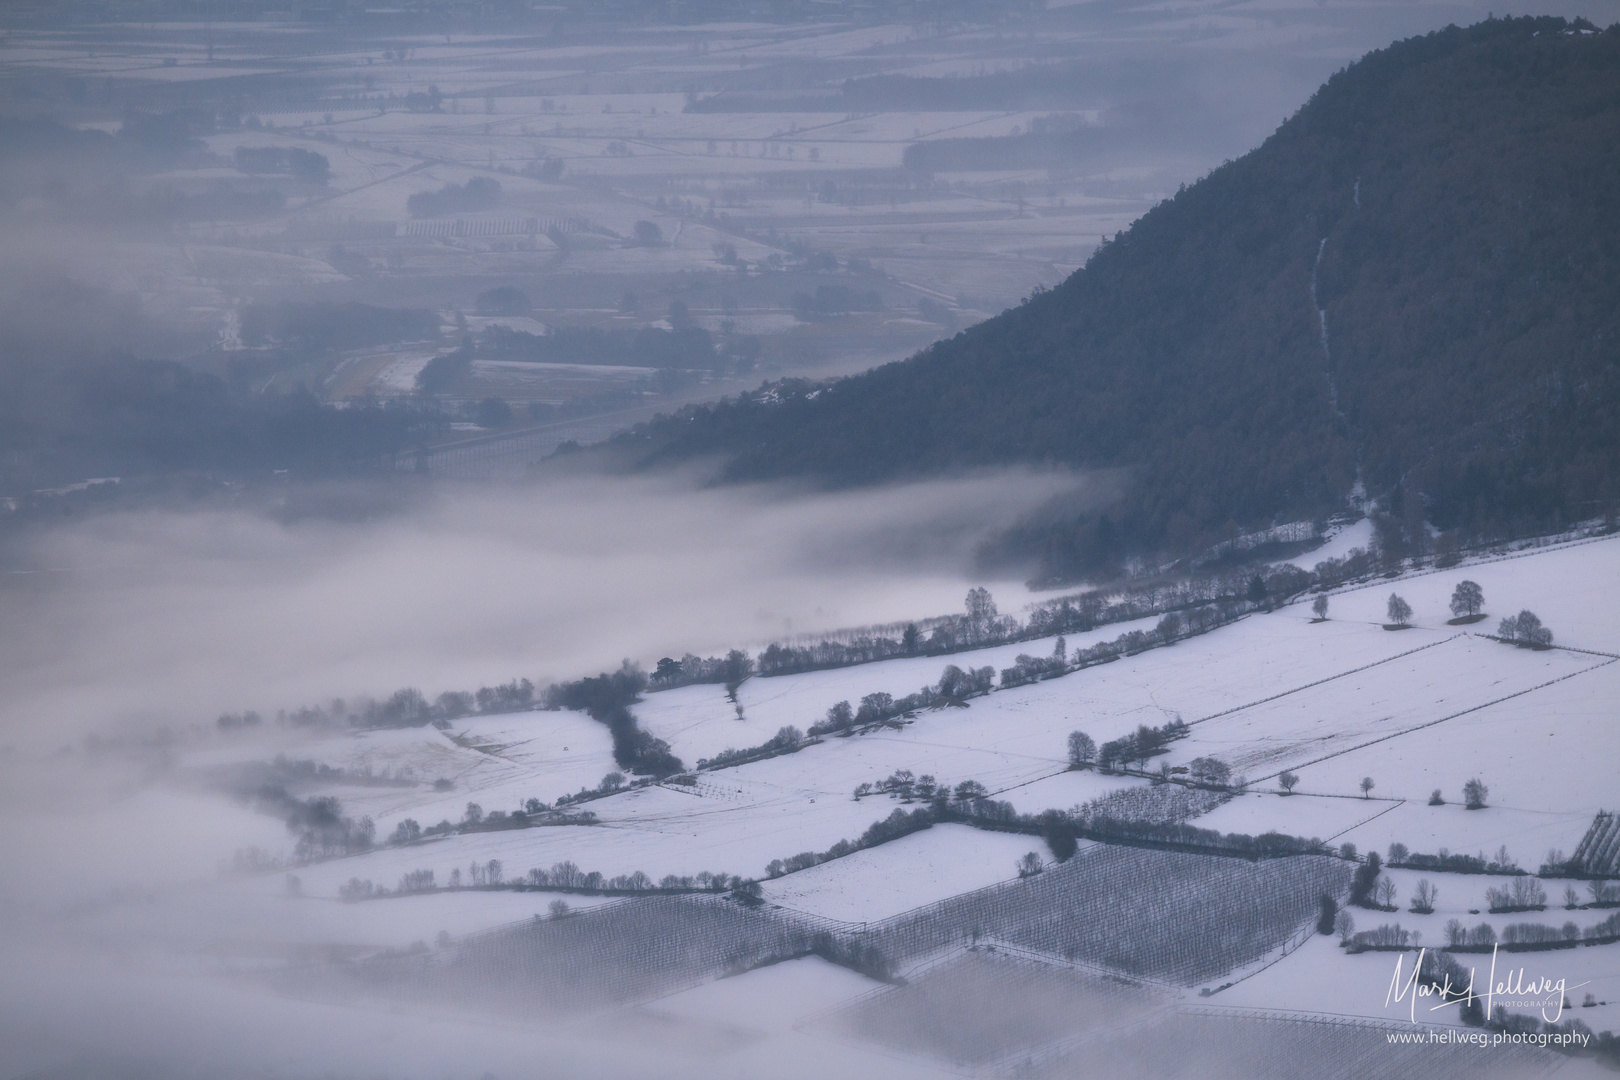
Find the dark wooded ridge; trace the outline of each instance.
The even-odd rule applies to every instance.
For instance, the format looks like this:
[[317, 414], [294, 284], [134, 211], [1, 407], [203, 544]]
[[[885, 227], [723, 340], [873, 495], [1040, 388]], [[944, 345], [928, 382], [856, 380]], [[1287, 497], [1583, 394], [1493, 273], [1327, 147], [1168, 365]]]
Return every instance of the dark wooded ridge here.
[[1132, 554], [1192, 552], [1240, 529], [1324, 515], [1341, 508], [1358, 475], [1410, 543], [1425, 544], [1424, 519], [1466, 541], [1534, 532], [1610, 510], [1620, 492], [1620, 324], [1620, 196], [1608, 179], [1620, 171], [1620, 25], [1605, 31], [1555, 18], [1520, 18], [1447, 29], [1376, 51], [1333, 77], [1263, 145], [1158, 205], [1058, 287], [904, 361], [830, 384], [787, 383], [652, 422], [619, 441], [642, 466], [720, 452], [731, 480], [808, 476], [833, 485], [858, 485], [984, 466], [1033, 463], [1128, 469], [1134, 482], [1115, 505], [1009, 531], [1000, 553], [1038, 559], [1050, 578], [1107, 571]]

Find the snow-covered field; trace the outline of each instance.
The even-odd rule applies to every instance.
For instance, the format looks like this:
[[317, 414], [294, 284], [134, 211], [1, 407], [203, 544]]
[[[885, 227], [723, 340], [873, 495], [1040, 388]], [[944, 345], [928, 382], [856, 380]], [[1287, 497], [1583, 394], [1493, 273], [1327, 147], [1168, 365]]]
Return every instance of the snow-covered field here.
[[[305, 875], [311, 892], [329, 896], [352, 875], [389, 885], [411, 869], [448, 870], [497, 857], [512, 875], [567, 859], [610, 876], [641, 870], [655, 878], [709, 871], [758, 877], [770, 861], [851, 839], [901, 805], [885, 795], [853, 800], [854, 789], [903, 769], [953, 784], [972, 778], [1025, 813], [1069, 808], [1146, 780], [1067, 770], [1065, 736], [1081, 728], [1099, 742], [1178, 717], [1192, 724], [1191, 736], [1170, 746], [1170, 764], [1216, 755], [1253, 780], [1253, 790], [1197, 820], [1202, 827], [1249, 834], [1278, 831], [1382, 850], [1397, 841], [1418, 852], [1508, 850], [1532, 869], [1550, 848], [1573, 851], [1597, 810], [1614, 801], [1613, 769], [1605, 753], [1620, 666], [1590, 652], [1515, 650], [1428, 615], [1464, 576], [1480, 581], [1490, 606], [1532, 604], [1577, 647], [1599, 647], [1620, 636], [1586, 613], [1620, 600], [1619, 543], [1608, 540], [1389, 582], [1419, 610], [1418, 627], [1394, 634], [1383, 629], [1376, 610], [1354, 616], [1388, 594], [1383, 587], [1335, 594], [1328, 622], [1310, 623], [1299, 604], [1161, 649], [970, 701], [970, 708], [925, 711], [897, 730], [826, 739], [799, 752], [699, 775], [697, 787], [648, 787], [588, 802], [600, 824], [468, 834], [309, 867]], [[303, 753], [333, 765], [417, 779], [411, 787], [354, 787], [338, 792], [350, 812], [371, 814], [385, 836], [405, 816], [424, 824], [459, 819], [468, 801], [490, 812], [595, 786], [614, 766], [605, 728], [579, 714], [537, 712], [459, 720], [444, 734], [430, 728], [356, 735], [317, 744]], [[745, 682], [740, 691], [741, 717], [718, 685], [650, 693], [635, 710], [642, 724], [691, 765], [726, 748], [759, 745], [788, 723], [805, 730], [833, 704], [879, 690], [900, 694], [935, 680], [945, 664], [1005, 666], [1020, 652], [1049, 653], [1052, 642], [1039, 641], [940, 658], [905, 659]], [[937, 830], [770, 884], [777, 902], [823, 913], [810, 882], [863, 873], [913, 847], [926, 865], [951, 831]], [[863, 922], [938, 897], [938, 869], [903, 874], [881, 890], [839, 889], [837, 918]], [[974, 854], [949, 871], [981, 885], [1007, 877], [1031, 839], [990, 837], [972, 841], [995, 853], [980, 870]], [[1461, 784], [1476, 775], [1491, 788], [1488, 808], [1471, 812], [1461, 806]], [[1301, 777], [1294, 795], [1280, 795], [1273, 777], [1287, 769]], [[1131, 628], [1118, 625], [1071, 638], [1072, 648]], [[1587, 581], [1585, 589], [1563, 589], [1557, 569]], [[1368, 799], [1358, 787], [1363, 776], [1375, 780]], [[438, 777], [453, 782], [449, 792], [430, 789]], [[1447, 804], [1427, 805], [1437, 787]]]
[[[581, 912], [577, 926], [643, 900], [528, 891], [448, 890], [343, 903], [339, 891], [356, 879], [390, 890], [409, 872], [429, 869], [440, 886], [499, 861], [507, 881], [568, 861], [587, 873], [694, 876], [703, 871], [760, 879], [764, 918], [800, 919], [847, 936], [917, 934], [905, 912], [952, 910], [966, 936], [978, 912], [1022, 911], [1015, 896], [1074, 896], [1074, 904], [1107, 904], [1113, 889], [1136, 890], [1118, 917], [1175, 902], [1212, 910], [1216, 900], [1166, 879], [1145, 890], [1129, 876], [1073, 877], [1133, 849], [1091, 845], [1075, 863], [1004, 891], [956, 899], [1015, 877], [1024, 854], [1052, 858], [1042, 837], [943, 824], [771, 879], [768, 864], [858, 838], [873, 823], [919, 804], [853, 791], [902, 769], [952, 785], [972, 778], [1025, 815], [1075, 807], [1123, 790], [1152, 790], [1150, 779], [1068, 768], [1067, 733], [1082, 729], [1100, 742], [1179, 718], [1191, 728], [1160, 760], [1181, 766], [1200, 756], [1221, 757], [1252, 784], [1190, 824], [1235, 835], [1280, 832], [1383, 853], [1397, 843], [1416, 853], [1507, 856], [1533, 872], [1552, 849], [1572, 853], [1600, 809], [1615, 809], [1613, 709], [1620, 672], [1610, 653], [1620, 641], [1620, 538], [1467, 561], [1331, 593], [1329, 619], [1313, 622], [1303, 601], [1161, 648], [914, 716], [896, 727], [815, 742], [797, 752], [585, 801], [597, 823], [462, 833], [254, 873], [227, 873], [233, 849], [255, 847], [267, 858], [292, 861], [292, 834], [248, 799], [221, 807], [202, 785], [249, 764], [315, 762], [342, 771], [339, 778], [288, 781], [296, 798], [333, 794], [347, 816], [370, 815], [384, 839], [402, 819], [460, 821], [469, 803], [506, 812], [598, 784], [615, 766], [607, 727], [581, 713], [537, 711], [465, 718], [447, 726], [336, 733], [276, 727], [217, 733], [184, 746], [177, 759], [190, 791], [146, 790], [78, 813], [102, 840], [36, 868], [64, 896], [96, 878], [142, 830], [166, 829], [178, 842], [142, 879], [162, 903], [131, 905], [107, 898], [73, 916], [78, 933], [193, 949], [199, 963], [233, 970], [414, 947], [430, 963], [479, 930], [530, 925], [558, 899]], [[1406, 1023], [1405, 1003], [1386, 1001], [1396, 953], [1345, 954], [1335, 938], [1311, 935], [1309, 883], [1267, 938], [1228, 952], [1229, 975], [1184, 975], [1186, 989], [1152, 983], [1124, 1015], [1140, 1023], [1193, 1004], [1209, 1013]], [[760, 745], [787, 724], [807, 730], [835, 703], [878, 691], [900, 695], [937, 680], [944, 665], [1008, 667], [1019, 653], [1050, 654], [1049, 639], [940, 657], [910, 658], [743, 682], [735, 706], [718, 684], [649, 693], [632, 710], [690, 766], [727, 748]], [[798, 1044], [854, 1000], [878, 1002], [871, 979], [805, 952], [802, 936], [792, 960], [641, 1003], [638, 1022], [741, 1055], [777, 1039]], [[1491, 915], [1485, 893], [1509, 877], [1389, 870], [1397, 911], [1352, 910], [1358, 930], [1398, 923], [1428, 948], [1444, 945], [1448, 921], [1490, 925], [1499, 939], [1514, 922], [1592, 928], [1614, 909], [1566, 907], [1563, 881], [1546, 880], [1547, 910]], [[1600, 1031], [1620, 1023], [1620, 946], [1500, 955], [1497, 965], [1566, 982], [1574, 1017]], [[1552, 650], [1515, 649], [1484, 636], [1499, 613], [1533, 608], [1558, 636]], [[1274, 866], [1174, 855], [1175, 874], [1219, 892]], [[1450, 626], [1446, 599], [1464, 578], [1481, 584], [1492, 620]], [[1071, 927], [1056, 910], [1026, 939], [1004, 926], [998, 947], [1051, 948]], [[1155, 950], [1149, 971], [1173, 970], [1180, 940], [1162, 928], [1143, 928]], [[911, 946], [908, 963], [926, 975], [935, 954], [972, 943], [948, 937]], [[1093, 977], [1113, 953], [1081, 934], [1072, 961]], [[1392, 591], [1414, 606], [1413, 629], [1386, 631], [1383, 608]], [[911, 1069], [952, 1039], [899, 1040]], [[1152, 623], [1147, 620], [1069, 636], [1071, 650]], [[1484, 809], [1465, 809], [1460, 789], [1475, 776], [1490, 788]], [[1432, 914], [1408, 910], [1421, 881], [1439, 890]], [[892, 998], [892, 1008], [930, 1014], [932, 998]], [[867, 1034], [837, 1051], [864, 1062]], [[1332, 881], [1348, 875], [1347, 864], [1320, 861]], [[1275, 779], [1285, 769], [1300, 777], [1291, 795]], [[1045, 1039], [1046, 1021], [1029, 1020], [1030, 1040]], [[1455, 1007], [1426, 1019], [1455, 1027]]]
[[913, 908], [1016, 877], [1018, 859], [1035, 848], [1046, 854], [1038, 838], [977, 830], [961, 825], [939, 825], [875, 849], [866, 850], [764, 884], [768, 902], [840, 921], [855, 922], [883, 920]]

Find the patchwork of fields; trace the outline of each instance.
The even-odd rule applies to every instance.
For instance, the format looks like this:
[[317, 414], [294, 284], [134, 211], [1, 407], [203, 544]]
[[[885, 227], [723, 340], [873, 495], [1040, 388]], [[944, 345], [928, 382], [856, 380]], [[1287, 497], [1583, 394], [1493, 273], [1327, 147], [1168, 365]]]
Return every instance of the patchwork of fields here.
[[[1199, 1025], [1251, 1025], [1261, 1071], [1281, 1069], [1298, 1046], [1336, 1038], [1381, 1070], [1393, 1051], [1368, 1049], [1403, 1018], [1386, 999], [1390, 954], [1347, 956], [1313, 929], [1323, 895], [1344, 901], [1353, 864], [1333, 857], [1250, 860], [1089, 842], [1058, 864], [1040, 836], [944, 824], [772, 878], [766, 864], [856, 838], [876, 821], [919, 804], [853, 791], [903, 769], [949, 785], [972, 779], [1025, 815], [1077, 807], [1113, 793], [1153, 790], [1150, 778], [1068, 768], [1066, 734], [1082, 728], [1100, 742], [1179, 718], [1190, 726], [1163, 758], [1174, 767], [1208, 755], [1228, 761], [1250, 786], [1192, 820], [1195, 827], [1251, 836], [1274, 831], [1380, 852], [1397, 842], [1415, 852], [1506, 855], [1532, 871], [1551, 848], [1570, 852], [1615, 791], [1607, 762], [1581, 748], [1605, 745], [1620, 634], [1591, 613], [1620, 598], [1620, 541], [1606, 540], [1475, 562], [1330, 594], [1330, 619], [1312, 622], [1297, 603], [1159, 649], [916, 715], [872, 732], [813, 741], [796, 752], [696, 774], [696, 783], [643, 786], [583, 802], [597, 823], [462, 833], [310, 864], [296, 870], [309, 904], [328, 904], [353, 879], [388, 888], [413, 869], [473, 874], [496, 859], [510, 880], [566, 863], [607, 876], [720, 874], [764, 879], [757, 909], [719, 893], [613, 897], [554, 891], [436, 892], [331, 908], [391, 916], [341, 933], [360, 944], [441, 918], [450, 936], [421, 954], [362, 961], [371, 990], [420, 984], [453, 995], [491, 992], [508, 1007], [572, 1011], [640, 1004], [649, 1015], [727, 1027], [716, 1011], [764, 971], [785, 999], [743, 1026], [779, 1032], [800, 1027], [962, 1068], [1059, 1076], [1076, 1055], [1128, 1054], [1123, 1030], [1154, 1031], [1168, 1062]], [[580, 713], [537, 712], [467, 718], [448, 726], [342, 735], [298, 750], [374, 782], [329, 788], [352, 811], [372, 814], [384, 834], [402, 819], [457, 821], [467, 801], [492, 811], [589, 787], [614, 768], [606, 728]], [[936, 679], [944, 664], [1008, 666], [1016, 654], [1050, 652], [1050, 640], [934, 658], [909, 658], [743, 682], [734, 704], [717, 684], [650, 693], [634, 709], [641, 724], [689, 761], [765, 741], [783, 724], [808, 729], [834, 704], [880, 690], [900, 695]], [[1607, 917], [1603, 909], [1480, 915], [1501, 877], [1394, 869], [1395, 912], [1355, 912], [1363, 928], [1397, 922], [1431, 946], [1445, 943], [1445, 923], [1570, 922], [1578, 935]], [[1480, 582], [1492, 611], [1532, 606], [1559, 635], [1553, 650], [1513, 649], [1483, 635], [1489, 624], [1447, 625], [1449, 588], [1464, 577]], [[1574, 1012], [1597, 1030], [1620, 1006], [1612, 945], [1515, 958], [1535, 972], [1581, 974], [1597, 1004]], [[1379, 608], [1392, 590], [1414, 603], [1413, 628], [1385, 631]], [[253, 758], [252, 741], [196, 754], [190, 764], [213, 767]], [[281, 876], [233, 881], [242, 903], [264, 903]], [[1476, 775], [1490, 787], [1487, 807], [1465, 809], [1460, 785]], [[1439, 892], [1432, 914], [1405, 911], [1421, 884]], [[1071, 649], [1117, 636], [1128, 624], [1070, 636]], [[1527, 1050], [1501, 1073], [1557, 1063]], [[832, 961], [868, 974], [800, 976]], [[1289, 795], [1275, 781], [1286, 770], [1300, 777]], [[1031, 851], [1045, 869], [1016, 877]], [[1219, 1052], [1212, 1075], [1240, 1067]], [[870, 981], [906, 973], [902, 989]]]

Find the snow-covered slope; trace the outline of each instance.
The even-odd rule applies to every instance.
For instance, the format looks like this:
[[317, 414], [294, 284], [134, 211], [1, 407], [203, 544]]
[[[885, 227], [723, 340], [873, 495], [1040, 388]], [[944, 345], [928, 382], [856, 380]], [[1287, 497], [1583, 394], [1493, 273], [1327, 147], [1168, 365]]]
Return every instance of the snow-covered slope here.
[[[1068, 768], [1066, 735], [1081, 729], [1100, 742], [1179, 718], [1191, 728], [1160, 760], [1179, 767], [1202, 755], [1223, 759], [1250, 787], [1192, 822], [1202, 828], [1253, 835], [1273, 831], [1383, 851], [1396, 842], [1416, 852], [1506, 853], [1532, 871], [1550, 850], [1573, 851], [1598, 809], [1616, 808], [1614, 703], [1620, 687], [1620, 538], [1550, 547], [1335, 591], [1326, 621], [1311, 619], [1307, 599], [1159, 649], [971, 700], [967, 707], [926, 710], [896, 727], [815, 742], [795, 753], [699, 774], [696, 785], [650, 785], [586, 802], [598, 823], [469, 833], [302, 866], [297, 871], [310, 904], [327, 904], [354, 877], [389, 888], [407, 871], [430, 868], [442, 884], [452, 870], [499, 859], [508, 879], [567, 860], [610, 877], [640, 870], [655, 879], [709, 871], [762, 879], [771, 860], [825, 850], [906, 805], [892, 796], [852, 794], [902, 768], [952, 785], [972, 778], [1023, 813], [1070, 808], [1121, 790], [1150, 788], [1150, 779]], [[385, 836], [402, 818], [457, 820], [469, 800], [493, 811], [595, 785], [613, 766], [606, 729], [581, 714], [536, 712], [461, 720], [449, 729], [362, 733], [305, 745], [297, 755], [394, 779], [395, 785], [332, 787], [350, 813], [371, 813]], [[865, 924], [1011, 878], [1024, 852], [1051, 858], [1040, 837], [942, 825], [763, 883], [766, 904], [843, 924]], [[634, 708], [641, 724], [691, 764], [728, 748], [760, 745], [789, 723], [805, 731], [835, 703], [878, 691], [900, 695], [937, 680], [944, 665], [1008, 667], [1018, 653], [1050, 653], [1052, 640], [938, 657], [914, 658], [745, 682], [734, 705], [718, 685], [650, 693]], [[1333, 941], [1294, 939], [1234, 975], [1210, 1005], [1394, 1019], [1402, 1007], [1384, 1005], [1392, 954], [1345, 956]], [[1498, 933], [1512, 920], [1595, 925], [1605, 910], [1489, 915], [1483, 892], [1502, 877], [1391, 871], [1399, 911], [1361, 916], [1363, 927], [1397, 921], [1439, 945], [1447, 919], [1492, 923]], [[469, 929], [504, 911], [540, 913], [552, 894], [446, 894], [374, 901], [341, 910], [376, 922], [343, 935], [366, 942], [434, 923]], [[1535, 955], [1534, 970], [1581, 975], [1605, 1002], [1619, 999], [1620, 945]], [[870, 986], [795, 960], [770, 978], [806, 982], [805, 1001], [821, 1009]], [[1552, 650], [1517, 649], [1488, 637], [1500, 615], [1533, 609], [1558, 635]], [[752, 983], [742, 981], [665, 999], [652, 1012], [672, 1017], [723, 1010]], [[1489, 619], [1454, 625], [1446, 601], [1464, 578], [1482, 585]], [[241, 904], [265, 903], [284, 883], [276, 876], [230, 883]], [[1436, 912], [1419, 916], [1404, 910], [1420, 879], [1440, 888]], [[1400, 594], [1416, 612], [1409, 630], [1384, 628], [1389, 594]], [[1473, 777], [1489, 786], [1488, 807], [1465, 810], [1460, 788]], [[1071, 648], [1114, 637], [1132, 627], [1112, 626], [1069, 638]], [[1595, 1027], [1615, 1021], [1613, 1004], [1575, 1011]], [[193, 761], [203, 765], [252, 755], [242, 744]], [[775, 1030], [793, 1017], [773, 1013], [744, 1026]], [[1299, 776], [1292, 795], [1282, 793], [1275, 778], [1286, 770]]]

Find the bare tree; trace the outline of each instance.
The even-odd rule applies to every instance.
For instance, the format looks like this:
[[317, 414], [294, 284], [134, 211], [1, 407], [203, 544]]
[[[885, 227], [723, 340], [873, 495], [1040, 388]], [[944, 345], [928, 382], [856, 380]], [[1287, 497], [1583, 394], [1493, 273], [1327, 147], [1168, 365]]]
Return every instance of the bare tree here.
[[1284, 771], [1278, 777], [1279, 786], [1283, 789], [1284, 794], [1291, 794], [1292, 790], [1299, 780], [1298, 776], [1288, 771]]
[[1524, 647], [1537, 647], [1544, 648], [1551, 645], [1553, 634], [1551, 630], [1543, 625], [1539, 617], [1529, 610], [1522, 610], [1518, 615], [1505, 618], [1500, 623], [1498, 629], [1498, 637]]
[[1404, 627], [1410, 624], [1413, 612], [1409, 604], [1396, 594], [1392, 593], [1387, 604], [1387, 615], [1389, 624], [1399, 627]]
[[1037, 852], [1028, 852], [1018, 861], [1018, 873], [1021, 878], [1034, 876], [1042, 872], [1044, 868], [1044, 864]]
[[1396, 895], [1396, 887], [1393, 881], [1387, 876], [1381, 876], [1375, 886], [1374, 893], [1379, 906], [1388, 908], [1393, 906]]
[[1096, 752], [1096, 743], [1086, 732], [1075, 730], [1068, 735], [1068, 751], [1069, 761], [1072, 768], [1086, 768], [1094, 761]]
[[1438, 891], [1428, 879], [1422, 879], [1417, 885], [1412, 896], [1411, 912], [1421, 914], [1429, 914], [1433, 912], [1435, 903], [1438, 897]]
[[1375, 781], [1370, 777], [1365, 777], [1360, 781], [1359, 785], [1365, 799], [1370, 797], [1370, 792], [1375, 786]]
[[1312, 610], [1314, 615], [1317, 620], [1326, 620], [1329, 606], [1329, 597], [1325, 594], [1318, 594], [1312, 604]]
[[1213, 786], [1223, 786], [1228, 783], [1231, 775], [1230, 766], [1218, 759], [1207, 755], [1193, 759], [1189, 764], [1190, 775], [1196, 782]]
[[1472, 778], [1463, 785], [1464, 802], [1467, 809], [1472, 810], [1484, 808], [1489, 794], [1488, 788], [1479, 778]]
[[973, 802], [986, 798], [988, 794], [987, 790], [979, 781], [967, 780], [958, 784], [954, 791], [954, 798], [958, 803]]
[[1464, 580], [1457, 585], [1450, 600], [1450, 609], [1455, 617], [1466, 618], [1478, 615], [1483, 608], [1484, 600], [1482, 587], [1470, 580]]

